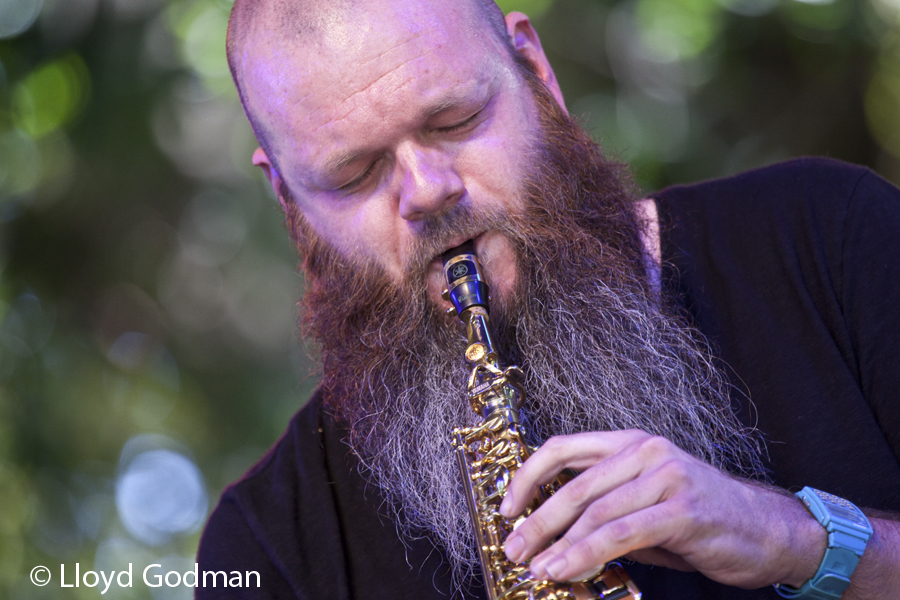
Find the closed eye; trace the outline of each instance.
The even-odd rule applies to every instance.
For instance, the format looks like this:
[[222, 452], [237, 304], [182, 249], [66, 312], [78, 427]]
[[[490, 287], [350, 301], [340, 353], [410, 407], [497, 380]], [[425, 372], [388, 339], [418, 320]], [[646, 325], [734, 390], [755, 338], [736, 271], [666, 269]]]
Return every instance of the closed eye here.
[[444, 127], [436, 128], [436, 131], [445, 132], [449, 132], [447, 133], [458, 131], [464, 129], [471, 124], [484, 112], [480, 110], [466, 119], [456, 124]]
[[361, 175], [352, 181], [338, 188], [338, 191], [345, 192], [351, 192], [362, 186], [375, 170], [380, 160], [374, 160]]

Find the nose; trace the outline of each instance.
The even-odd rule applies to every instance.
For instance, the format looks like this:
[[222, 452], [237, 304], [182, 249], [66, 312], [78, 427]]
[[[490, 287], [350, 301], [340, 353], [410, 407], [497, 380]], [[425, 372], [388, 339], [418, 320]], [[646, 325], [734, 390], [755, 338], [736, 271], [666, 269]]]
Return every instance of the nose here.
[[431, 216], [441, 214], [451, 209], [462, 197], [465, 189], [461, 178], [456, 171], [452, 154], [441, 149], [410, 143], [398, 149], [398, 165], [402, 170], [402, 179], [399, 203], [400, 216], [408, 221], [419, 221]]

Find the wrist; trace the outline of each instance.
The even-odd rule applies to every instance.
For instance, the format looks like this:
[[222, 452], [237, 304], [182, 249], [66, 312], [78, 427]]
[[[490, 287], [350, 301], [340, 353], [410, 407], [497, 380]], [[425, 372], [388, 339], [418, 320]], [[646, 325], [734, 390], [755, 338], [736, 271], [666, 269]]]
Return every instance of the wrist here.
[[795, 588], [799, 588], [814, 576], [820, 566], [828, 545], [828, 533], [794, 495], [786, 499], [791, 516], [788, 520], [789, 540], [785, 548], [787, 554], [782, 563], [786, 570], [775, 581]]
[[818, 568], [812, 577], [799, 586], [782, 583], [775, 585], [775, 590], [782, 596], [788, 598], [810, 598], [820, 600], [838, 599], [850, 583], [850, 577], [857, 565], [873, 532], [872, 526], [860, 510], [853, 504], [843, 499], [805, 486], [797, 495], [823, 530], [827, 533], [827, 546]]
[[767, 528], [766, 555], [765, 573], [760, 573], [762, 580], [759, 585], [782, 583], [795, 587], [799, 587], [813, 576], [817, 570], [827, 548], [827, 533], [814, 517], [794, 494], [784, 489], [765, 483], [754, 481], [749, 483], [761, 493], [752, 501], [762, 507], [764, 513], [776, 518], [769, 519]]

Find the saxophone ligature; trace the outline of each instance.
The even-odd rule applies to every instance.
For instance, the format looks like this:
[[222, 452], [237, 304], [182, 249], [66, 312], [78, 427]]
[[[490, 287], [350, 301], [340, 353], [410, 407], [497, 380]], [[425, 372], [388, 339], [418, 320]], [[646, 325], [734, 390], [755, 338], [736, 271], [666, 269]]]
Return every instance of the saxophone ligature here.
[[527, 563], [513, 563], [506, 558], [502, 544], [511, 531], [563, 484], [562, 478], [543, 487], [522, 515], [514, 519], [506, 519], [498, 512], [510, 479], [532, 452], [526, 442], [517, 410], [526, 399], [523, 371], [517, 366], [502, 367], [488, 329], [489, 293], [472, 241], [443, 253], [443, 271], [447, 287], [442, 296], [453, 304], [448, 313], [459, 317], [466, 328], [468, 342], [464, 357], [471, 369], [467, 385], [468, 400], [480, 419], [474, 426], [455, 429], [451, 434], [463, 479], [468, 507], [473, 523], [480, 562], [489, 600], [640, 600], [641, 593], [619, 564], [612, 561], [586, 581], [563, 583], [532, 578]]

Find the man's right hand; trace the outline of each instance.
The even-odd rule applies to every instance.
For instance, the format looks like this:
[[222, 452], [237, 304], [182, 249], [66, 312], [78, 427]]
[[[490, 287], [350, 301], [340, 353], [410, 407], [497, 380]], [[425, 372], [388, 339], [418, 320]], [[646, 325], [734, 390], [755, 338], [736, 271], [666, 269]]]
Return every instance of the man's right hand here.
[[[533, 556], [531, 570], [535, 577], [564, 581], [584, 579], [605, 563], [625, 555], [637, 561], [682, 570], [696, 570], [718, 582], [744, 588], [756, 588], [780, 582], [799, 587], [816, 572], [826, 547], [826, 532], [796, 498], [761, 485], [737, 479], [684, 452], [669, 441], [637, 430], [578, 434], [551, 438], [528, 459], [512, 480], [500, 512], [509, 518], [522, 512], [541, 486], [551, 481], [565, 468], [581, 472], [532, 514], [506, 540], [507, 557], [519, 563]], [[558, 535], [563, 537], [542, 551]]]

